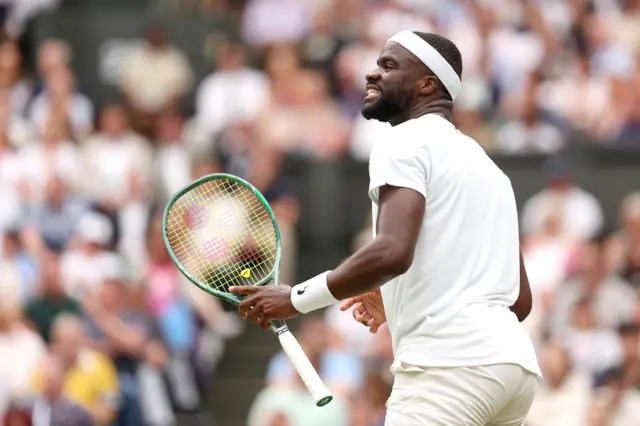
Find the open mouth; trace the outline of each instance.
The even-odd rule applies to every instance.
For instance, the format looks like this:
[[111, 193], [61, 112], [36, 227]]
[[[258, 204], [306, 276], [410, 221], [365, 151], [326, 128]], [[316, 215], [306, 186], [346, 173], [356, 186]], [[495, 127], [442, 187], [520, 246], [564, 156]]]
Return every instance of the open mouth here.
[[364, 100], [366, 102], [372, 101], [378, 98], [381, 94], [380, 90], [377, 87], [368, 85], [366, 89], [366, 96]]

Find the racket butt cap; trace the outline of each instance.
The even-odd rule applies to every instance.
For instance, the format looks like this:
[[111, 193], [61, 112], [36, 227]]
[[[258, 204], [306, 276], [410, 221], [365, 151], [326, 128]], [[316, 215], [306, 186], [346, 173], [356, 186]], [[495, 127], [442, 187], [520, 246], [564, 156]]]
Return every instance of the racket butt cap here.
[[317, 400], [316, 404], [318, 407], [322, 407], [328, 404], [333, 400], [333, 396], [329, 395], [322, 398], [318, 401]]

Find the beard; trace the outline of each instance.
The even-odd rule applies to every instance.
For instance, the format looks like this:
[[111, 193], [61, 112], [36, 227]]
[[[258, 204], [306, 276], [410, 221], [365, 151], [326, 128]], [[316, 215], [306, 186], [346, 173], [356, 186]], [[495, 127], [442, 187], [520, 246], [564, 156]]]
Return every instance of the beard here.
[[404, 113], [410, 108], [410, 101], [409, 97], [402, 97], [402, 99], [393, 99], [381, 93], [378, 99], [372, 102], [365, 102], [361, 111], [362, 116], [367, 120], [377, 120], [381, 122], [389, 122], [395, 117]]

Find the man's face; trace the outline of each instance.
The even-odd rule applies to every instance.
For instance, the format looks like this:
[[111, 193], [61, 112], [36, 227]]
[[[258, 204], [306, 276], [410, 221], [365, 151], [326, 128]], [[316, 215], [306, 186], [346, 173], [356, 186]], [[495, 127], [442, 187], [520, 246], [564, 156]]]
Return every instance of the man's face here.
[[366, 75], [366, 94], [362, 111], [363, 117], [368, 120], [373, 119], [383, 122], [389, 122], [395, 117], [406, 113], [411, 107], [418, 90], [420, 77], [416, 58], [403, 47], [395, 43], [387, 43], [383, 49], [378, 59], [376, 68]]

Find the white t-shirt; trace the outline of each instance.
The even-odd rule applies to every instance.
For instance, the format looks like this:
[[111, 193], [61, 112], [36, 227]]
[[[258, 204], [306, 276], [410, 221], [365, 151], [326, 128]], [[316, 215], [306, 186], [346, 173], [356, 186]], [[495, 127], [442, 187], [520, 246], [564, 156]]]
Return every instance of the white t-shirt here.
[[514, 363], [536, 374], [541, 374], [531, 340], [515, 315], [509, 309], [517, 299], [519, 292], [519, 244], [518, 221], [515, 198], [510, 181], [474, 140], [462, 134], [450, 123], [439, 115], [429, 114], [394, 127], [392, 141], [376, 144], [371, 155], [369, 195], [373, 202], [373, 219], [377, 219], [379, 187], [389, 185], [413, 189], [425, 197], [426, 209], [412, 264], [407, 272], [383, 285], [381, 289], [396, 361], [426, 367], [476, 366], [503, 363]]

